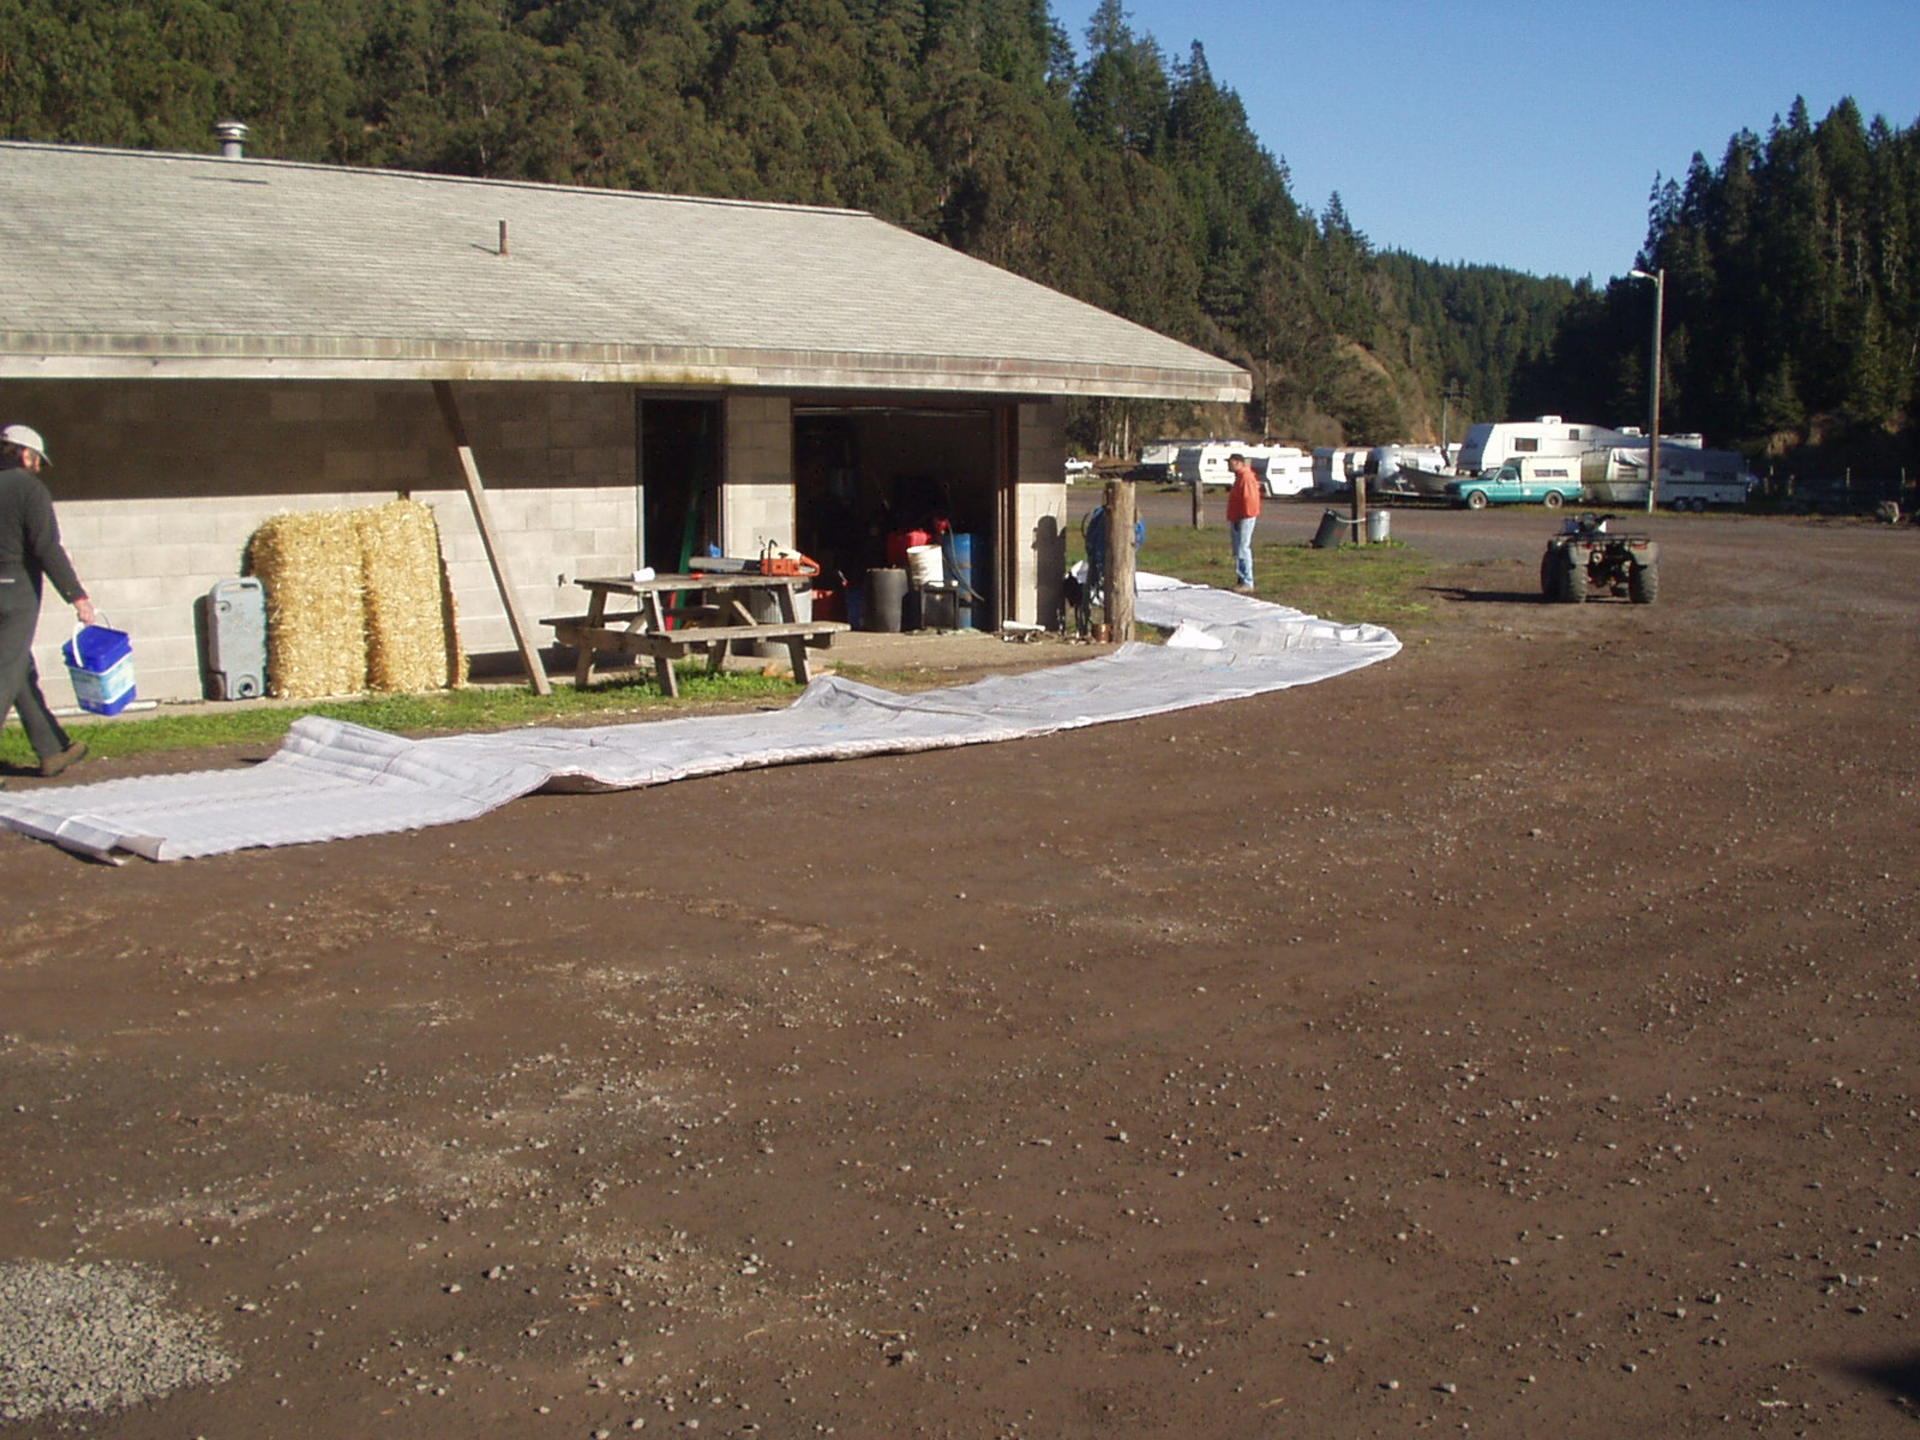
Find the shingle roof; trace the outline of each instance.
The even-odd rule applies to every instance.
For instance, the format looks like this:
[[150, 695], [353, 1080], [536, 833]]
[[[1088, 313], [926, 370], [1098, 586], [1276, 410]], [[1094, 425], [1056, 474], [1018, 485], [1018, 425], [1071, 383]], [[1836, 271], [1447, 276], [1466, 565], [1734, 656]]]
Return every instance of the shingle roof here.
[[1239, 367], [859, 212], [202, 156], [0, 142], [0, 376], [130, 375], [620, 380], [633, 383], [1245, 399], [1249, 380]]

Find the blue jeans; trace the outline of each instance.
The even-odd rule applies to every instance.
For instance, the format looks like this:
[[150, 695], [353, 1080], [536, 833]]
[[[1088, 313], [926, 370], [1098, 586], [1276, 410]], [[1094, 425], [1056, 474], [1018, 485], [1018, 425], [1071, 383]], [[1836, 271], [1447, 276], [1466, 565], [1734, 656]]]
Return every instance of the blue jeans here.
[[1256, 521], [1255, 517], [1230, 522], [1229, 526], [1236, 577], [1236, 584], [1251, 587], [1253, 583], [1252, 537]]

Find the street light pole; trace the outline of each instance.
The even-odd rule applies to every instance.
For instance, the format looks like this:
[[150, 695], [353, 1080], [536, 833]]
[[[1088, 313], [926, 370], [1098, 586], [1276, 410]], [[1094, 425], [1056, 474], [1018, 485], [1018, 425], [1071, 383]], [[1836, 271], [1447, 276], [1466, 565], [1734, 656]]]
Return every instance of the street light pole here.
[[1663, 267], [1651, 273], [1637, 269], [1630, 272], [1634, 277], [1654, 281], [1656, 292], [1652, 339], [1652, 370], [1650, 390], [1649, 479], [1646, 506], [1648, 514], [1656, 509], [1659, 480], [1661, 382], [1662, 374], [1662, 343], [1665, 271]]

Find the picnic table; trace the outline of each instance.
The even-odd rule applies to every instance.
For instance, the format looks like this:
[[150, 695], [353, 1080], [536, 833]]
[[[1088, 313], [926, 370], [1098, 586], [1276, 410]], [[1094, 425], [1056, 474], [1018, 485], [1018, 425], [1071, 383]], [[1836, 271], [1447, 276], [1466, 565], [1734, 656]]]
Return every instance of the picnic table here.
[[[577, 579], [590, 596], [586, 615], [544, 618], [560, 642], [577, 647], [575, 686], [583, 688], [590, 682], [596, 650], [653, 658], [660, 686], [667, 696], [679, 695], [672, 662], [694, 650], [707, 653], [709, 673], [719, 671], [730, 647], [771, 641], [786, 644], [796, 682], [806, 684], [810, 678], [806, 650], [830, 645], [834, 635], [848, 630], [846, 623], [797, 619], [795, 592], [809, 582], [803, 577], [727, 572], [704, 572], [696, 574], [664, 574], [642, 579], [625, 576]], [[635, 609], [608, 613], [613, 596], [637, 600]], [[754, 611], [757, 598], [763, 614], [769, 607], [778, 618], [764, 621]]]

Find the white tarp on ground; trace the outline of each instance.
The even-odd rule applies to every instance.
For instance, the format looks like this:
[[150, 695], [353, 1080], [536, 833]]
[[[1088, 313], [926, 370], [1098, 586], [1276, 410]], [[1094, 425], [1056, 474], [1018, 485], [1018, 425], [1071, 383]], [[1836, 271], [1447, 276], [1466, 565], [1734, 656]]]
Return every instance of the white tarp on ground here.
[[1167, 645], [1130, 644], [1098, 659], [924, 693], [898, 695], [835, 676], [818, 678], [784, 711], [644, 722], [596, 728], [536, 728], [414, 741], [332, 719], [302, 717], [273, 756], [252, 768], [133, 778], [27, 792], [0, 792], [0, 824], [85, 855], [108, 860], [123, 850], [159, 861], [399, 831], [472, 819], [534, 790], [621, 790], [744, 768], [1001, 741], [1215, 703], [1323, 680], [1389, 658], [1401, 648], [1395, 635], [1375, 625], [1339, 625], [1243, 596], [1143, 574], [1135, 607], [1140, 621], [1175, 630]]

